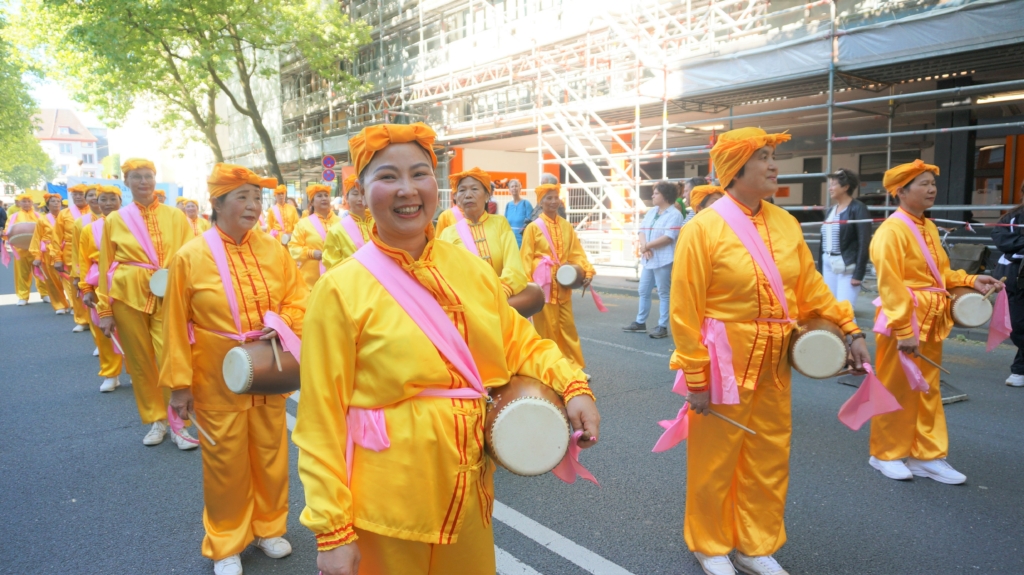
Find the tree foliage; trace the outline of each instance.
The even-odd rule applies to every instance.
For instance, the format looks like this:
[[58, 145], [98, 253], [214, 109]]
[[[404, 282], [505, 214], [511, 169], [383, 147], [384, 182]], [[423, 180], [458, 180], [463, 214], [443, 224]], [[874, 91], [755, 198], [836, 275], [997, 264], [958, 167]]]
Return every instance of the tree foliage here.
[[23, 79], [27, 69], [14, 47], [7, 39], [7, 21], [0, 12], [0, 181], [10, 182], [23, 189], [35, 185], [54, 176], [55, 172], [51, 161], [33, 135], [34, 129], [32, 117], [36, 110], [36, 104], [29, 92], [29, 87]]

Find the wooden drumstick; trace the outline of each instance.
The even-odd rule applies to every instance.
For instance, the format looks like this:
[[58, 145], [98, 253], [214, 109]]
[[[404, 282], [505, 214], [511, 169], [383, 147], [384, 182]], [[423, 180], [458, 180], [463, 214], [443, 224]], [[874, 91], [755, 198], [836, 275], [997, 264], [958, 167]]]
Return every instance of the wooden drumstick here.
[[753, 435], [757, 435], [757, 433], [751, 429], [721, 414], [708, 408], [709, 413], [739, 428], [748, 433]]
[[[997, 293], [997, 291], [994, 286], [985, 296], [984, 299], [988, 301], [991, 297]], [[1001, 283], [1006, 281], [1007, 278], [1008, 277], [1004, 276], [999, 280]]]
[[940, 370], [948, 375], [953, 375], [949, 371], [925, 356], [915, 353], [914, 355], [919, 358]]
[[272, 348], [276, 366], [279, 372], [283, 371], [280, 359], [279, 351], [278, 349], [276, 336], [275, 338], [271, 338]]
[[198, 422], [194, 410], [189, 412], [190, 419], [195, 426], [198, 430], [207, 440], [212, 446], [216, 446], [216, 443], [206, 431], [202, 427]]

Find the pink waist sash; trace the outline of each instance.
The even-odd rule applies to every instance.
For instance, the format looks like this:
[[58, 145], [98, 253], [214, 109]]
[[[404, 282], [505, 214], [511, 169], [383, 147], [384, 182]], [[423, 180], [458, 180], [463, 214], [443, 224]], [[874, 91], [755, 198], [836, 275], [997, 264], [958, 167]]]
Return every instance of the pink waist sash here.
[[[928, 393], [929, 386], [920, 369], [909, 355], [898, 351], [900, 363], [905, 375], [912, 390]], [[872, 331], [891, 337], [891, 330], [888, 326], [888, 318], [882, 306], [882, 300], [880, 296], [872, 302], [878, 309], [878, 315]], [[914, 291], [920, 291], [945, 294], [947, 293], [945, 289], [933, 287], [923, 288], [906, 288], [911, 295], [915, 310], [918, 305], [918, 300]], [[911, 325], [914, 335], [920, 343], [920, 329], [916, 315], [914, 310], [911, 317]]]

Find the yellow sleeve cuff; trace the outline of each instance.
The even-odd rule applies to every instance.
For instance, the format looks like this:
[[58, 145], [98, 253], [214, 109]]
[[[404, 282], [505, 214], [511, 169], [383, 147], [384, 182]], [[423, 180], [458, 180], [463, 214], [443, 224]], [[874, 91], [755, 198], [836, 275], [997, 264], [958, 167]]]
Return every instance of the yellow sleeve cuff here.
[[358, 538], [355, 533], [352, 522], [349, 524], [329, 532], [316, 535], [317, 545], [318, 551], [322, 552], [331, 550], [336, 548], [356, 541]]
[[596, 401], [596, 398], [590, 388], [588, 383], [584, 380], [578, 380], [569, 383], [563, 393], [563, 399], [566, 404], [575, 397], [582, 395], [587, 395]]

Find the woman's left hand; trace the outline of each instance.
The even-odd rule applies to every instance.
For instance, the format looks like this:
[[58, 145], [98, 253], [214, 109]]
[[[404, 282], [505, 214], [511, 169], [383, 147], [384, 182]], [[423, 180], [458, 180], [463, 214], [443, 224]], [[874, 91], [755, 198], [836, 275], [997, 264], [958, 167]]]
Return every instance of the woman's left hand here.
[[592, 282], [593, 276], [589, 277], [585, 277], [583, 281], [583, 287], [589, 287]]
[[574, 397], [565, 405], [573, 430], [583, 430], [584, 434], [578, 442], [579, 447], [586, 449], [596, 444], [599, 436], [600, 416], [594, 399], [585, 394]]
[[322, 258], [322, 251], [320, 250], [314, 250], [313, 253], [313, 259], [317, 260], [321, 260]]
[[861, 280], [853, 279], [851, 279], [850, 282], [851, 286], [852, 286], [856, 287], [861, 286], [862, 282]]
[[993, 291], [997, 292], [1002, 290], [1006, 286], [1002, 282], [990, 276], [984, 275], [978, 275], [974, 284], [974, 289], [987, 295]]
[[190, 388], [176, 389], [171, 391], [170, 405], [182, 420], [188, 420], [190, 412], [194, 410], [194, 404], [193, 395]]
[[277, 332], [273, 329], [269, 327], [265, 327], [262, 329], [263, 335], [258, 338], [260, 340], [269, 340], [277, 337], [278, 336]]
[[871, 358], [864, 338], [857, 338], [852, 341], [850, 345], [850, 352], [851, 356], [849, 366], [853, 374], [858, 375], [864, 375], [866, 372], [863, 367], [864, 363], [871, 364]]

